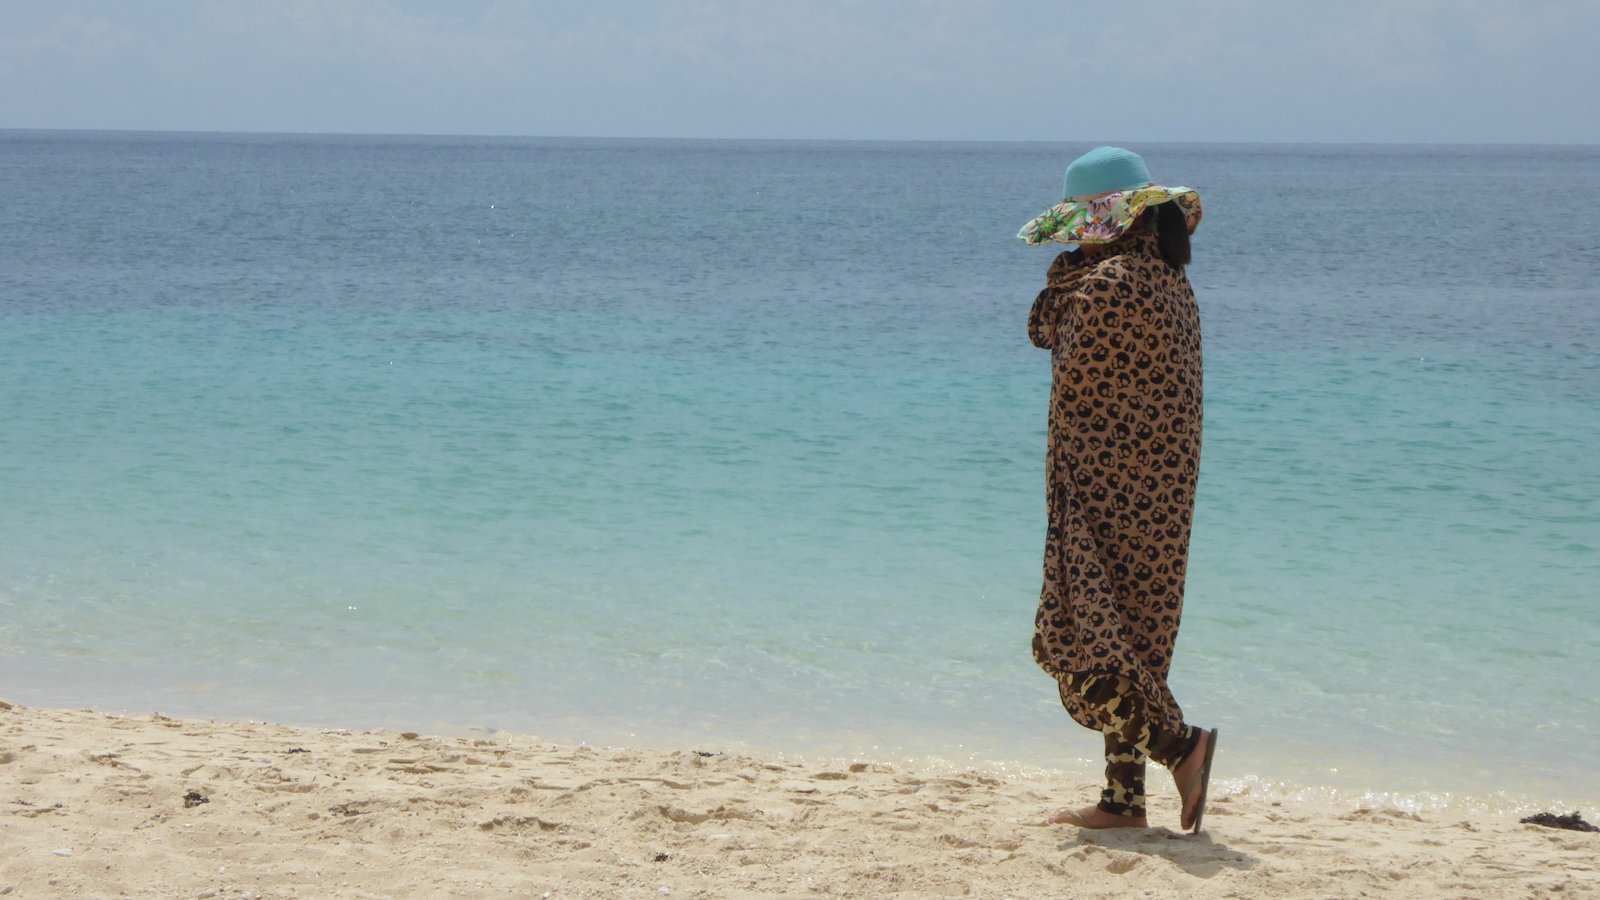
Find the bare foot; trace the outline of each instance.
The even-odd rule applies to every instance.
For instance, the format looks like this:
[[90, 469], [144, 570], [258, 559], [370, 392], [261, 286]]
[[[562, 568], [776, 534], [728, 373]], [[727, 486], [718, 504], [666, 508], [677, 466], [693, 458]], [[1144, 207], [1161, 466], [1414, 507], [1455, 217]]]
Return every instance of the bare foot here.
[[1144, 816], [1125, 816], [1106, 812], [1095, 805], [1075, 810], [1069, 809], [1059, 810], [1047, 820], [1047, 824], [1066, 824], [1088, 829], [1139, 828], [1148, 828], [1148, 822]]
[[1195, 815], [1204, 787], [1202, 777], [1206, 755], [1212, 738], [1209, 729], [1201, 732], [1200, 738], [1193, 749], [1178, 767], [1171, 771], [1181, 800], [1181, 825], [1184, 830], [1188, 830], [1193, 826]]

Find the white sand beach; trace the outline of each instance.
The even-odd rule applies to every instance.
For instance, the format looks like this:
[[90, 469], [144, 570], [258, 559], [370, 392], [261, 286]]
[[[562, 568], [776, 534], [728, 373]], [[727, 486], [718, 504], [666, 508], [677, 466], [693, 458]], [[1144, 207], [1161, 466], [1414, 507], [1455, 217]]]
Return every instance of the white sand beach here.
[[[155, 714], [125, 716], [0, 704], [0, 894], [9, 897], [768, 897], [787, 896], [1162, 897], [1600, 897], [1600, 836], [1516, 823], [1366, 808], [1334, 812], [1224, 789], [1211, 803], [1205, 835], [1194, 837], [1158, 826], [1146, 832], [1087, 832], [1038, 824], [1046, 810], [1094, 795], [1097, 784], [975, 771], [923, 771], [865, 760], [818, 764], [689, 748], [676, 752], [561, 746], [516, 736], [485, 739], [178, 720]], [[1175, 820], [1171, 786], [1157, 776], [1151, 821]]]

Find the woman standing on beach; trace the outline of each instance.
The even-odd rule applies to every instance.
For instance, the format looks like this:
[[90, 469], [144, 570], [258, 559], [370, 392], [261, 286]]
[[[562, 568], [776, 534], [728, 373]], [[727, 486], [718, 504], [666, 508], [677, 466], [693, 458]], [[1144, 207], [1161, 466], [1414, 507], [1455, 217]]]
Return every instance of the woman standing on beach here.
[[1050, 821], [1090, 828], [1146, 827], [1144, 773], [1147, 757], [1171, 769], [1182, 801], [1182, 827], [1199, 832], [1217, 733], [1187, 724], [1166, 683], [1180, 618], [1201, 445], [1202, 379], [1200, 323], [1195, 298], [1184, 270], [1190, 257], [1189, 237], [1202, 216], [1198, 195], [1191, 188], [1155, 186], [1142, 157], [1120, 148], [1102, 147], [1075, 160], [1066, 171], [1063, 202], [1026, 224], [1018, 236], [1032, 245], [1052, 241], [1079, 246], [1057, 256], [1029, 315], [1029, 335], [1034, 345], [1052, 351], [1052, 383], [1046, 468], [1047, 530], [1043, 584], [1033, 640], [1034, 659], [1058, 682], [1061, 701], [1074, 720], [1104, 734], [1107, 784], [1097, 805], [1058, 812]]

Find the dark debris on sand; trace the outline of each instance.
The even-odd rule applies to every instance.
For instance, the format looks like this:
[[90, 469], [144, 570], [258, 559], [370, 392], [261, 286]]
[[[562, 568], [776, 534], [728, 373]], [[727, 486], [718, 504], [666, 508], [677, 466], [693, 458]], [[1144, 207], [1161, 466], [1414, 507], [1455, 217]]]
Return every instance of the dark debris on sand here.
[[183, 798], [185, 808], [192, 808], [203, 804], [210, 803], [209, 798], [201, 794], [197, 791], [191, 790]]
[[1600, 832], [1600, 828], [1587, 822], [1576, 812], [1563, 816], [1558, 816], [1548, 812], [1544, 812], [1521, 819], [1521, 823], [1582, 832]]

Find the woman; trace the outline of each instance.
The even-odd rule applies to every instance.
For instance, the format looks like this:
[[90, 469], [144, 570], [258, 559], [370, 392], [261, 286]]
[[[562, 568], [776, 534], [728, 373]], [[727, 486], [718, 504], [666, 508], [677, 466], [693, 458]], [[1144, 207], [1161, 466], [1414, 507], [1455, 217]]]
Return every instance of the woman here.
[[1057, 257], [1029, 316], [1029, 334], [1034, 345], [1052, 351], [1052, 384], [1046, 471], [1047, 530], [1043, 585], [1033, 641], [1034, 659], [1058, 681], [1061, 701], [1074, 720], [1104, 734], [1107, 783], [1098, 805], [1058, 812], [1050, 821], [1090, 828], [1145, 827], [1144, 768], [1147, 757], [1171, 769], [1182, 801], [1182, 827], [1199, 832], [1217, 733], [1187, 724], [1166, 683], [1180, 618], [1201, 442], [1202, 384], [1200, 324], [1196, 302], [1183, 268], [1189, 263], [1189, 237], [1201, 217], [1199, 197], [1191, 188], [1154, 186], [1142, 157], [1120, 148], [1102, 147], [1075, 160], [1066, 171], [1063, 202], [1025, 225], [1018, 236], [1033, 245], [1049, 240], [1080, 246]]

